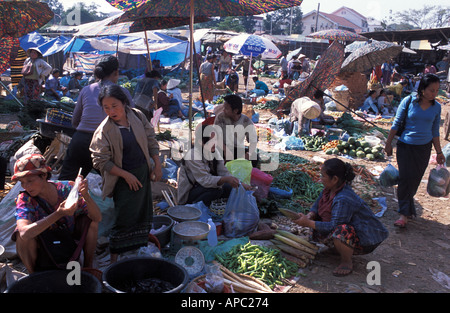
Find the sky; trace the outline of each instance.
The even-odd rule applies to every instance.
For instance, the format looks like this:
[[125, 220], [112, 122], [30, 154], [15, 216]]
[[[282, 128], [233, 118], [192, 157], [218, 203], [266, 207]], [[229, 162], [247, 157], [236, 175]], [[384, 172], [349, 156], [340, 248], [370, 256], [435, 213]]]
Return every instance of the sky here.
[[[446, 7], [450, 6], [449, 0], [427, 0], [426, 2], [417, 0], [407, 0], [408, 6], [405, 5], [406, 0], [337, 0], [324, 0], [320, 1], [316, 0], [304, 0], [301, 7], [304, 14], [317, 9], [319, 3], [320, 4], [319, 11], [327, 13], [331, 13], [343, 6], [351, 8], [366, 17], [372, 17], [381, 21], [383, 19], [389, 15], [389, 11], [392, 9], [393, 13], [403, 11], [410, 9], [422, 9], [425, 4], [430, 5], [436, 5]], [[65, 9], [70, 7], [77, 2], [82, 2], [88, 4], [94, 3], [99, 5], [99, 11], [106, 13], [116, 11], [118, 10], [114, 8], [105, 0], [59, 0], [63, 5]]]

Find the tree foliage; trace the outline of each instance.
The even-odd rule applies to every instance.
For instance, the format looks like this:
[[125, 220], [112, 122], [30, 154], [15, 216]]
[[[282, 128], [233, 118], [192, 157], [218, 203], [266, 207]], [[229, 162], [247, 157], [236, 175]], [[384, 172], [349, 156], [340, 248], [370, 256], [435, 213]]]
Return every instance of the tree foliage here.
[[293, 7], [291, 8], [283, 9], [272, 12], [267, 14], [264, 23], [264, 30], [268, 33], [275, 35], [289, 35], [292, 33], [301, 34], [303, 25], [302, 20], [302, 11], [300, 7]]
[[98, 4], [93, 3], [89, 5], [79, 2], [74, 4], [69, 8], [65, 11], [63, 6], [59, 0], [42, 0], [47, 3], [49, 7], [55, 15], [54, 18], [46, 25], [52, 25], [56, 24], [63, 25], [69, 25], [69, 20], [71, 13], [76, 12], [76, 14], [79, 14], [79, 19], [81, 24], [95, 21], [102, 20], [108, 16], [107, 14], [103, 13], [98, 10], [99, 6]]
[[410, 24], [419, 29], [436, 28], [446, 26], [450, 19], [450, 7], [444, 7], [436, 5], [424, 5], [422, 9], [410, 9], [395, 13], [394, 16], [397, 21], [401, 21], [405, 24]]

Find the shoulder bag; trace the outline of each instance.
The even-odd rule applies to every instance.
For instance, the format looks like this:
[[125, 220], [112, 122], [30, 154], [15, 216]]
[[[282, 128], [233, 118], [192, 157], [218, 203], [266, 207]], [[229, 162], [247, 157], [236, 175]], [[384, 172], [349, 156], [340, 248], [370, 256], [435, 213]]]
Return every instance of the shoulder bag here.
[[408, 114], [409, 106], [412, 100], [412, 96], [408, 96], [409, 99], [406, 101], [408, 101], [406, 106], [405, 115], [402, 121], [401, 121], [398, 129], [396, 134], [399, 138], [401, 136], [405, 128], [407, 116]]

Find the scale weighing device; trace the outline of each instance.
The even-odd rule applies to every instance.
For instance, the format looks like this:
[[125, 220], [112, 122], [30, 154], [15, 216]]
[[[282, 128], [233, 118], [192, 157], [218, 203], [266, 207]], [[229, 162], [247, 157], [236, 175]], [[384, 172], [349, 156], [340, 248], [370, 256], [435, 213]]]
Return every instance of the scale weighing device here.
[[176, 206], [168, 209], [168, 215], [172, 217], [176, 222], [171, 231], [170, 250], [175, 253], [176, 253], [174, 261], [178, 264], [185, 268], [189, 275], [193, 276], [200, 273], [203, 269], [205, 264], [205, 259], [203, 253], [195, 246], [198, 246], [198, 241], [207, 238], [210, 227], [207, 223], [196, 220], [201, 217], [201, 211], [197, 208], [186, 206]]

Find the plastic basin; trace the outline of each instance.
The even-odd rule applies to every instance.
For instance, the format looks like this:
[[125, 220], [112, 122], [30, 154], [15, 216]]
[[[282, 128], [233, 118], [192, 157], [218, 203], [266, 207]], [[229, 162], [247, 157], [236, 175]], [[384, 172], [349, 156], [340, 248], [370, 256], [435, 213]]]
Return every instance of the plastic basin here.
[[[102, 293], [102, 283], [93, 275], [84, 271], [81, 271], [80, 285], [68, 285], [67, 278], [70, 271], [60, 270], [53, 270], [49, 271], [36, 272], [21, 278], [11, 285], [6, 291], [6, 293]], [[73, 278], [72, 274], [70, 277]]]
[[153, 217], [153, 229], [156, 230], [160, 229], [163, 226], [167, 226], [164, 230], [158, 231], [153, 233], [153, 234], [158, 240], [161, 246], [161, 248], [165, 246], [170, 242], [171, 234], [171, 230], [173, 226], [174, 222], [173, 219], [168, 216], [162, 215], [157, 215]]
[[165, 293], [179, 293], [184, 289], [189, 281], [189, 276], [186, 270], [178, 264], [164, 259], [148, 257], [139, 257], [137, 258], [123, 259], [109, 266], [103, 273], [103, 283], [107, 289], [115, 293], [124, 293], [127, 287], [131, 283], [145, 279], [156, 278], [170, 283], [175, 287]]

